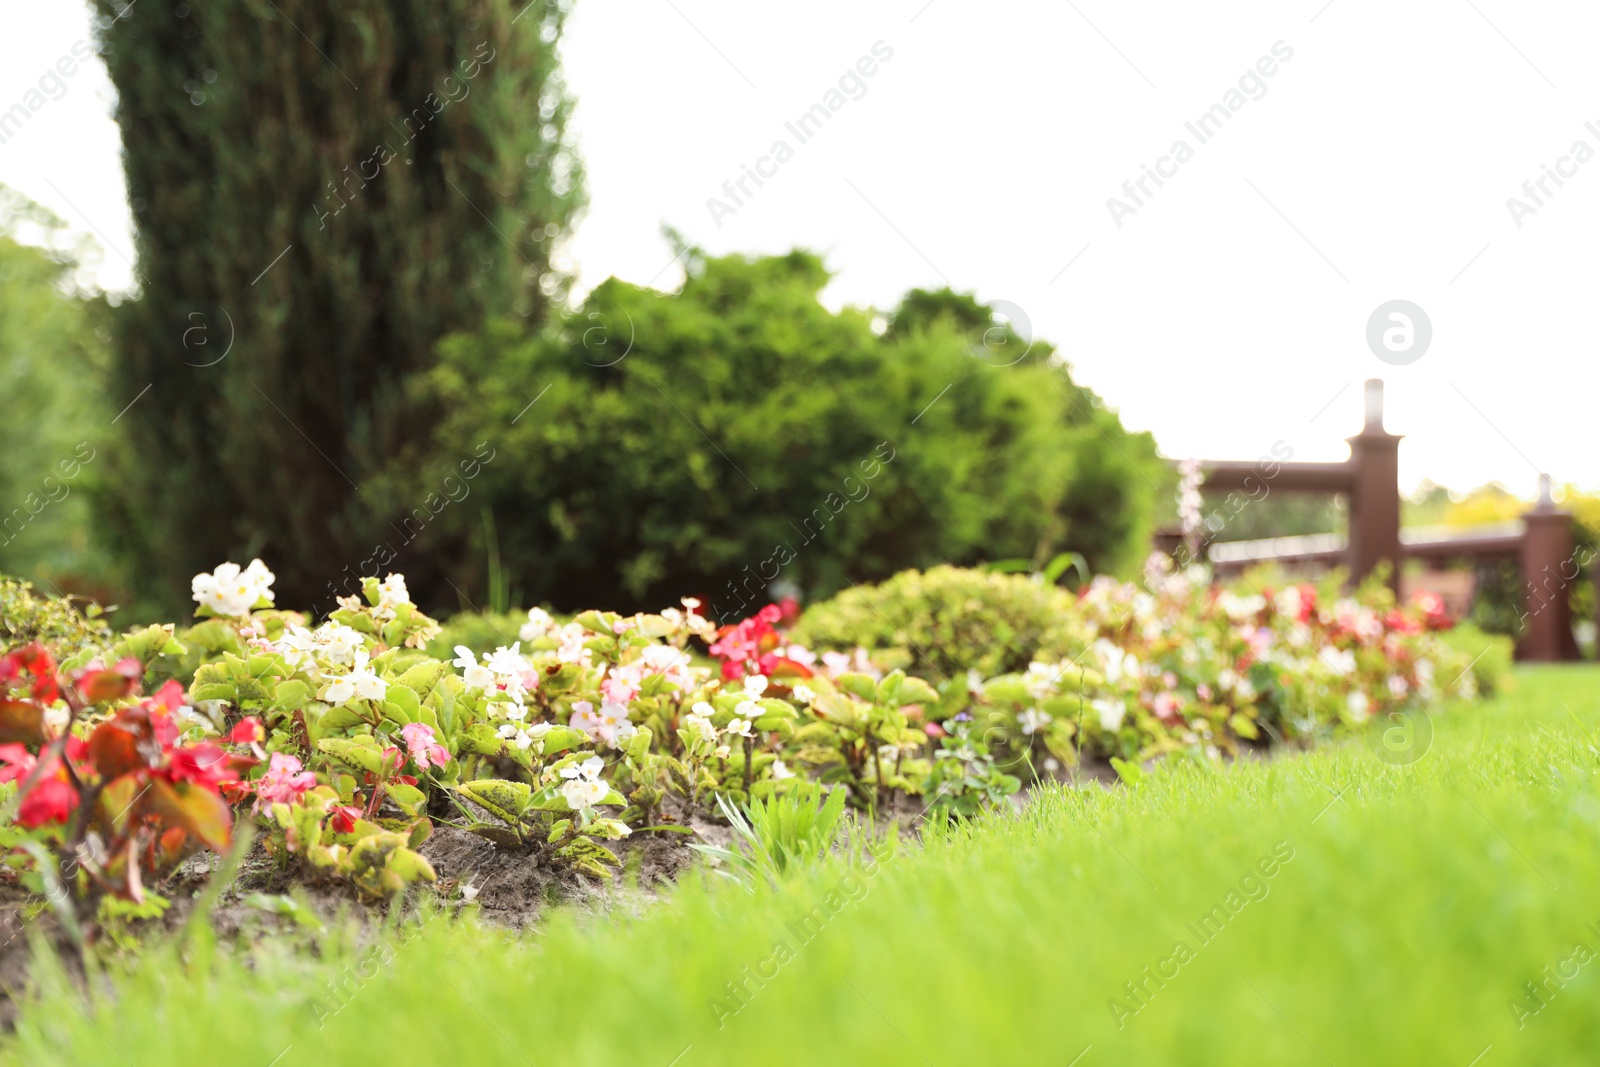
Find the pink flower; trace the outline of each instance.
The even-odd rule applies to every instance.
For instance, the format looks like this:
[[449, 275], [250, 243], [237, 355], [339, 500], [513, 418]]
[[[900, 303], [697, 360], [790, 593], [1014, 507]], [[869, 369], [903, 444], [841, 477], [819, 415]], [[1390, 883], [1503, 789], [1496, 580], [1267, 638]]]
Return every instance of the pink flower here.
[[601, 687], [606, 702], [626, 705], [636, 698], [639, 692], [637, 684], [631, 679], [621, 674], [619, 669], [614, 669], [610, 677], [606, 678]]
[[436, 766], [442, 767], [449, 763], [451, 757], [449, 751], [442, 745], [437, 742], [433, 728], [425, 723], [411, 723], [402, 727], [401, 733], [411, 757], [419, 767], [425, 768], [431, 763]]
[[301, 761], [295, 756], [279, 752], [271, 754], [268, 770], [256, 783], [257, 799], [252, 810], [259, 812], [264, 805], [279, 802], [291, 805], [317, 784], [316, 776], [311, 772], [302, 770]]

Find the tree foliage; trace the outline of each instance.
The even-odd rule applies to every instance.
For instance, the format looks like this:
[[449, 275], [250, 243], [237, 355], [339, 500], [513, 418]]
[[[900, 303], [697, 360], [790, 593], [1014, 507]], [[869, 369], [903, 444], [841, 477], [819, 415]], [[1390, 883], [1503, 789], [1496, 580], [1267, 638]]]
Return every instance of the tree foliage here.
[[169, 592], [220, 559], [271, 555], [288, 601], [309, 602], [341, 564], [357, 558], [389, 520], [359, 493], [415, 431], [419, 413], [407, 400], [409, 378], [432, 365], [437, 339], [497, 313], [537, 321], [562, 287], [550, 253], [581, 201], [581, 172], [564, 138], [570, 103], [556, 70], [563, 5], [489, 0], [362, 0], [334, 5], [302, 0], [210, 0], [206, 2], [92, 0], [100, 19], [100, 44], [116, 89], [129, 195], [138, 231], [140, 297], [117, 318], [114, 406], [133, 404], [124, 419], [130, 446], [118, 471], [120, 496], [107, 518], [152, 591]]
[[0, 569], [86, 592], [102, 576], [102, 562], [88, 538], [87, 503], [115, 411], [107, 409], [104, 395], [105, 301], [79, 288], [74, 277], [88, 251], [51, 212], [0, 185], [0, 394], [4, 394], [8, 416], [0, 421]]
[[[461, 540], [475, 547], [451, 581], [462, 590], [484, 587], [485, 510], [491, 514], [505, 583], [528, 599], [563, 606], [656, 607], [686, 593], [710, 598], [719, 614], [736, 615], [781, 579], [814, 597], [915, 566], [1081, 550], [1096, 569], [1126, 567], [1141, 553], [1159, 472], [1151, 437], [1127, 432], [1094, 393], [1077, 386], [1047, 344], [1028, 345], [957, 294], [919, 294], [888, 322], [871, 310], [828, 311], [818, 300], [829, 274], [817, 256], [797, 251], [785, 256], [708, 258], [693, 252], [683, 291], [671, 294], [608, 280], [560, 325], [533, 335], [511, 324], [446, 342], [442, 364], [426, 379], [430, 398], [448, 414], [419, 451], [452, 461], [486, 445], [495, 452], [461, 501], [442, 508], [418, 546]], [[398, 499], [422, 500], [450, 472], [425, 466], [422, 481], [389, 486]], [[960, 316], [926, 312], [935, 305], [964, 309]], [[425, 553], [404, 563], [411, 574], [427, 563]]]

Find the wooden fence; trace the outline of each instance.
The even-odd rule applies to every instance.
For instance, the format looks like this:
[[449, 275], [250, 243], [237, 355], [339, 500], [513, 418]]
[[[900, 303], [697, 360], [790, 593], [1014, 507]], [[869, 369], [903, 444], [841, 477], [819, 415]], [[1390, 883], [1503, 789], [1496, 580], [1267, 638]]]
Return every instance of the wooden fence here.
[[[1272, 462], [1201, 461], [1204, 489], [1266, 495], [1279, 492], [1346, 495], [1349, 506], [1349, 536], [1330, 534], [1211, 544], [1206, 553], [1218, 577], [1235, 575], [1254, 564], [1275, 563], [1290, 567], [1345, 566], [1352, 585], [1388, 562], [1388, 581], [1398, 594], [1402, 562], [1414, 558], [1437, 566], [1456, 561], [1517, 561], [1520, 565], [1525, 593], [1524, 629], [1517, 643], [1518, 658], [1530, 661], [1561, 661], [1579, 659], [1567, 593], [1579, 575], [1573, 548], [1572, 516], [1552, 503], [1549, 477], [1541, 475], [1539, 501], [1517, 523], [1461, 530], [1401, 529], [1397, 449], [1402, 437], [1384, 430], [1382, 381], [1366, 382], [1363, 431], [1348, 439], [1351, 455], [1343, 462]], [[1181, 542], [1181, 533], [1169, 530], [1156, 534], [1156, 547], [1172, 554]]]

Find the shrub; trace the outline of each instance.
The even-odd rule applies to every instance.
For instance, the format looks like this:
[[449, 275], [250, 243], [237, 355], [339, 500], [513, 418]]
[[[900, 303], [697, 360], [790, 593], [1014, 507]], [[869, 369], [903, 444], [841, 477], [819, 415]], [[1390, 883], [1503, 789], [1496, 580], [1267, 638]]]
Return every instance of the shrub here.
[[458, 644], [477, 649], [508, 645], [518, 641], [521, 630], [529, 620], [526, 613], [516, 611], [499, 613], [498, 612], [461, 612], [443, 621], [441, 632], [428, 643], [427, 650], [429, 654], [439, 658], [448, 659], [454, 656], [454, 649]]
[[1487, 696], [1503, 691], [1509, 682], [1512, 667], [1514, 642], [1512, 638], [1502, 634], [1487, 632], [1470, 622], [1462, 621], [1449, 630], [1440, 631], [1437, 636], [1451, 649], [1472, 662], [1471, 668], [1478, 692]]
[[923, 572], [909, 570], [877, 585], [855, 587], [806, 610], [790, 635], [793, 642], [820, 649], [850, 649], [860, 645], [873, 653], [891, 649], [908, 657], [908, 670], [927, 677], [949, 678], [974, 669], [986, 677], [1023, 670], [1037, 656], [1070, 657], [1084, 646], [1086, 633], [1074, 633], [1074, 598], [1070, 593], [1027, 577], [942, 566]]
[[111, 643], [111, 632], [97, 605], [89, 602], [81, 612], [70, 599], [41, 595], [30, 583], [14, 578], [0, 576], [0, 652], [37, 642], [64, 659], [86, 650], [104, 650]]
[[[418, 500], [447, 474], [426, 457], [468, 457], [487, 442], [497, 457], [477, 470], [470, 503], [443, 508], [417, 541], [475, 569], [448, 575], [461, 589], [484, 589], [490, 547], [483, 510], [491, 509], [507, 585], [559, 608], [646, 608], [687, 595], [706, 598], [712, 617], [731, 622], [768, 599], [765, 587], [781, 578], [815, 598], [913, 566], [1079, 550], [1097, 570], [1115, 570], [1138, 561], [1159, 468], [1150, 436], [1128, 433], [1097, 397], [1076, 385], [1041, 342], [1018, 364], [1001, 366], [982, 340], [1020, 342], [966, 297], [988, 328], [983, 334], [947, 316], [905, 313], [903, 327], [890, 330], [869, 310], [828, 311], [818, 299], [829, 275], [818, 257], [800, 252], [759, 259], [690, 257], [687, 281], [675, 295], [608, 280], [561, 329], [535, 336], [509, 324], [447, 342], [428, 386], [444, 415], [431, 444], [417, 443], [417, 481], [387, 483], [395, 500]], [[441, 580], [406, 561], [420, 591]]]

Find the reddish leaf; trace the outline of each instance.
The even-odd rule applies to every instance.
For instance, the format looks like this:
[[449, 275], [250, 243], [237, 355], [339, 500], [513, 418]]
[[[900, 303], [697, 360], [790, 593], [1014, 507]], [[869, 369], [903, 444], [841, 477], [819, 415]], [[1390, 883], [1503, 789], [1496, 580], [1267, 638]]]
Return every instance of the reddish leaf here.
[[88, 753], [90, 760], [102, 778], [108, 781], [148, 766], [148, 761], [141, 756], [138, 736], [129, 728], [135, 725], [119, 717], [102, 723], [91, 734], [88, 744]]
[[106, 784], [100, 793], [98, 813], [100, 826], [107, 836], [120, 836], [126, 832], [132, 808], [146, 786], [145, 775], [137, 772], [120, 776]]
[[87, 671], [77, 679], [76, 685], [81, 698], [88, 703], [97, 703], [120, 699], [130, 694], [135, 689], [135, 680], [116, 670]]
[[137, 904], [141, 904], [145, 901], [139, 865], [139, 858], [136, 840], [130, 839], [127, 844], [126, 865], [126, 883], [125, 890], [127, 897]]
[[29, 701], [0, 699], [0, 743], [15, 743], [41, 745], [48, 739], [44, 725], [44, 707]]
[[164, 819], [173, 826], [181, 827], [218, 852], [226, 851], [231, 839], [232, 813], [228, 806], [217, 794], [187, 782], [170, 783], [156, 778], [140, 804], [143, 809]]
[[163, 832], [155, 846], [157, 864], [163, 868], [169, 867], [182, 858], [188, 845], [189, 835], [183, 828], [174, 827]]

